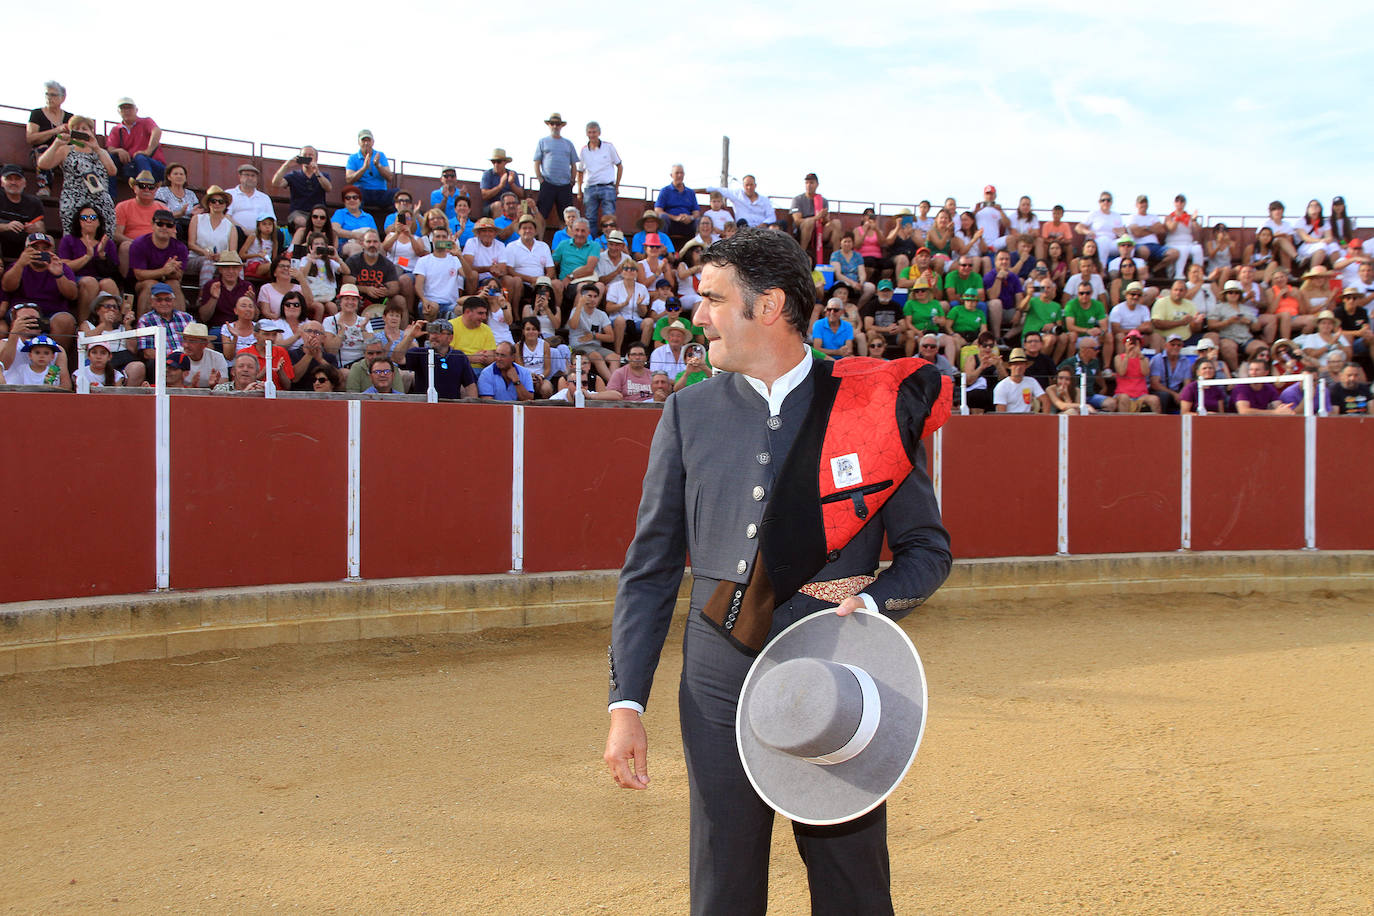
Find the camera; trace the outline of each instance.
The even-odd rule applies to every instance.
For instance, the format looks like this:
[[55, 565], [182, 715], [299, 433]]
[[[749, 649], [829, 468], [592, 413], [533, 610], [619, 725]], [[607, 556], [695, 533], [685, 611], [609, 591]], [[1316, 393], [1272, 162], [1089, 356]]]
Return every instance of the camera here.
[[298, 164], [302, 164], [302, 165], [310, 163], [312, 161], [311, 157], [307, 156], [298, 156], [294, 158]]
[[45, 251], [40, 251], [35, 253], [35, 260], [41, 263], [46, 264], [51, 263], [52, 257], [51, 252]]
[[454, 242], [450, 239], [441, 239], [435, 241], [435, 250], [452, 250], [454, 247]]
[[316, 246], [313, 252], [316, 257], [321, 257], [328, 253], [328, 249], [326, 246]]

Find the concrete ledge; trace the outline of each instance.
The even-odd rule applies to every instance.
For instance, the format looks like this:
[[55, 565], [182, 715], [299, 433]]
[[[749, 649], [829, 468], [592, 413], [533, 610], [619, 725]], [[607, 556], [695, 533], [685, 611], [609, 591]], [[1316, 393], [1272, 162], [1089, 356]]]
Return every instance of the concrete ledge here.
[[[318, 583], [75, 599], [57, 606], [44, 602], [0, 604], [0, 675], [292, 643], [316, 643], [441, 633], [469, 633], [494, 628], [523, 628], [611, 620], [618, 570]], [[957, 561], [948, 580], [928, 604], [933, 607], [971, 609], [1017, 599], [1054, 597], [1069, 592], [1077, 596], [1208, 591], [1239, 595], [1260, 591], [1281, 594], [1374, 589], [1374, 552], [1264, 552], [1188, 553], [980, 559]], [[686, 612], [691, 579], [688, 574], [679, 593], [677, 612]]]

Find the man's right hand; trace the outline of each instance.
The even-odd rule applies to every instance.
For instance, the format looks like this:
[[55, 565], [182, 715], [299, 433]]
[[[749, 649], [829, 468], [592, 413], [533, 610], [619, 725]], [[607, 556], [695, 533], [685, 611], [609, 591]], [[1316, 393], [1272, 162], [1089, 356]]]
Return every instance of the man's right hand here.
[[647, 766], [647, 737], [639, 714], [635, 709], [619, 708], [610, 711], [611, 720], [605, 751], [603, 757], [617, 785], [622, 788], [633, 789], [644, 789], [648, 787], [649, 777]]

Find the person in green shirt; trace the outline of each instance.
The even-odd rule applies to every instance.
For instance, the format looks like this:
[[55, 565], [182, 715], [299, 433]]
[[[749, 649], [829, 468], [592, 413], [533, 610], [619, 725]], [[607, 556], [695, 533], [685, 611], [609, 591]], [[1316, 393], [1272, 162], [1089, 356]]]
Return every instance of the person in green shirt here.
[[976, 291], [979, 301], [984, 297], [984, 285], [982, 275], [973, 270], [973, 260], [967, 256], [961, 256], [956, 263], [956, 268], [949, 271], [945, 276], [943, 285], [946, 299], [950, 302], [956, 304], [962, 300], [965, 293], [971, 291]]
[[1017, 307], [1023, 316], [1021, 330], [1022, 340], [1026, 334], [1037, 333], [1041, 335], [1045, 352], [1053, 354], [1059, 352], [1058, 341], [1062, 331], [1063, 311], [1059, 303], [1051, 299], [1047, 301], [1042, 297], [1044, 293], [1044, 283], [1033, 280]]
[[945, 352], [952, 365], [959, 366], [963, 364], [960, 358], [961, 350], [976, 343], [979, 337], [987, 331], [987, 321], [985, 313], [979, 308], [978, 292], [973, 290], [964, 291], [960, 304], [950, 308], [947, 317], [951, 333], [946, 338]]
[[664, 314], [655, 321], [652, 337], [653, 341], [661, 343], [666, 340], [662, 333], [669, 323], [676, 320], [681, 321], [687, 326], [688, 341], [700, 341], [704, 335], [704, 330], [682, 316], [680, 300], [671, 298], [666, 301]]
[[1092, 290], [1090, 284], [1080, 284], [1076, 297], [1070, 300], [1064, 310], [1064, 320], [1071, 350], [1077, 346], [1077, 341], [1084, 336], [1091, 336], [1102, 347], [1102, 361], [1104, 365], [1110, 365], [1112, 346], [1112, 336], [1109, 332], [1106, 309], [1102, 302], [1092, 298]]
[[903, 309], [903, 314], [908, 318], [910, 326], [904, 341], [904, 349], [907, 356], [914, 356], [917, 342], [925, 333], [948, 334], [949, 325], [943, 303], [934, 296], [929, 284], [924, 278], [918, 278], [912, 282], [911, 293]]

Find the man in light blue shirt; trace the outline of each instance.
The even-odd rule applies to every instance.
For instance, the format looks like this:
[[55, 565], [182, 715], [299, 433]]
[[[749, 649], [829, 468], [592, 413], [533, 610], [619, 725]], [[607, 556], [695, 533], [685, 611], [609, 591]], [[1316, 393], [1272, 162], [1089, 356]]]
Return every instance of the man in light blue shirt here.
[[346, 183], [357, 186], [362, 192], [364, 206], [371, 208], [390, 208], [392, 204], [392, 193], [388, 185], [395, 177], [385, 154], [374, 148], [374, 138], [371, 130], [363, 129], [358, 133], [359, 150], [349, 157], [346, 168]]
[[746, 174], [742, 181], [743, 189], [712, 187], [706, 189], [707, 194], [718, 192], [730, 203], [735, 216], [737, 227], [756, 226], [754, 227], [775, 226], [777, 221], [775, 208], [769, 198], [757, 192], [755, 176]]
[[561, 135], [561, 129], [566, 123], [558, 112], [553, 112], [545, 122], [550, 127], [550, 135], [543, 138], [538, 142], [534, 156], [536, 177], [541, 183], [537, 199], [537, 208], [548, 224], [553, 225], [551, 214], [557, 213], [561, 217], [563, 209], [573, 205], [573, 183], [578, 161], [578, 152], [574, 145]]
[[832, 298], [827, 303], [824, 317], [815, 322], [811, 331], [812, 345], [834, 359], [839, 359], [853, 354], [855, 334], [853, 326], [843, 318], [843, 304], [838, 298]]
[[507, 341], [501, 341], [496, 345], [494, 362], [483, 369], [478, 378], [477, 390], [479, 399], [518, 402], [534, 400], [532, 375], [525, 367], [514, 360], [515, 350], [514, 345]]

